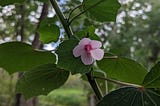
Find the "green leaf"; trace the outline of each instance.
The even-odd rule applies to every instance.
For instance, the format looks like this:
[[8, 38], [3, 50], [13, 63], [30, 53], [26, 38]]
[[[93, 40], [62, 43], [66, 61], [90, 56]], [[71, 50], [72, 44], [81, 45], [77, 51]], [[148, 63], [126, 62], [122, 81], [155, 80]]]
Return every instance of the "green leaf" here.
[[105, 96], [104, 97], [97, 105], [98, 106], [160, 106], [160, 94], [155, 91], [156, 90], [148, 89], [139, 88], [129, 87], [124, 87], [126, 88], [121, 88], [112, 92]]
[[18, 71], [27, 71], [37, 66], [44, 64], [51, 63], [55, 63], [56, 60], [55, 55], [50, 52], [46, 51], [37, 51], [32, 48], [31, 45], [25, 43], [19, 42], [7, 42], [9, 43], [4, 43], [0, 45], [0, 67], [4, 68], [7, 71], [11, 74]]
[[47, 18], [49, 19], [44, 19], [46, 20], [42, 21], [38, 30], [38, 31], [40, 34], [40, 40], [44, 43], [49, 43], [53, 41], [55, 41], [55, 43], [58, 39], [60, 34], [60, 30], [58, 26], [56, 24], [55, 26], [54, 20], [51, 19], [51, 18]]
[[114, 21], [116, 20], [116, 16], [119, 8], [120, 8], [120, 2], [119, 4], [118, 0], [84, 0], [83, 3], [83, 7], [84, 11], [88, 10], [87, 13], [89, 17], [95, 20], [103, 22], [108, 21]]
[[149, 73], [145, 76], [143, 83], [145, 87], [150, 88], [160, 88], [160, 62], [159, 62], [153, 67], [152, 68]]
[[84, 65], [81, 60], [80, 57], [76, 58], [73, 55], [73, 51], [74, 47], [78, 45], [78, 41], [76, 40], [67, 40], [63, 42], [62, 42], [59, 47], [57, 51], [58, 57], [58, 62], [57, 66], [60, 68], [70, 71], [71, 71], [72, 74], [80, 73], [82, 74], [86, 73], [90, 70], [91, 66], [92, 65]]
[[147, 70], [141, 65], [137, 62], [133, 60], [126, 58], [120, 57], [114, 58], [110, 58], [104, 57], [104, 59], [101, 59], [103, 60], [97, 62], [98, 65], [101, 70], [105, 71], [108, 77], [111, 78], [126, 82], [131, 83], [138, 84], [142, 84], [144, 78], [147, 72]]
[[25, 73], [24, 74], [18, 81], [16, 87], [16, 92], [22, 93], [27, 99], [34, 96], [42, 95], [46, 95], [51, 91], [58, 88], [64, 84], [68, 78], [69, 76], [69, 72], [61, 69], [56, 68], [56, 65], [52, 64], [48, 64], [44, 65], [37, 67], [32, 70]]
[[90, 26], [85, 29], [76, 33], [77, 36], [81, 39], [87, 37], [88, 37], [93, 40], [97, 40], [101, 41], [100, 37], [95, 34], [95, 29], [97, 29], [93, 26]]

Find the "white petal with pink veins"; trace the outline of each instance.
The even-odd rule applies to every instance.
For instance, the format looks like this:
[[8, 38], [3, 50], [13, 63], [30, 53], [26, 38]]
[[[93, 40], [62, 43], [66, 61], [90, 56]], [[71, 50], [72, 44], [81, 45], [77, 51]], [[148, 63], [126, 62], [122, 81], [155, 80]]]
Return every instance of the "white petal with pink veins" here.
[[102, 59], [104, 55], [104, 51], [100, 49], [95, 49], [90, 52], [93, 59], [94, 58], [96, 60], [101, 60]]
[[73, 54], [75, 57], [79, 57], [81, 55], [85, 52], [84, 47], [83, 45], [77, 45], [73, 50]]
[[103, 44], [99, 41], [93, 40], [89, 43], [91, 44], [93, 49], [100, 48], [102, 45]]
[[91, 65], [93, 62], [93, 57], [92, 59], [91, 55], [87, 55], [87, 53], [85, 53], [81, 55], [81, 59], [84, 64], [87, 65]]
[[88, 38], [83, 38], [79, 43], [79, 45], [85, 45], [90, 43], [92, 41]]

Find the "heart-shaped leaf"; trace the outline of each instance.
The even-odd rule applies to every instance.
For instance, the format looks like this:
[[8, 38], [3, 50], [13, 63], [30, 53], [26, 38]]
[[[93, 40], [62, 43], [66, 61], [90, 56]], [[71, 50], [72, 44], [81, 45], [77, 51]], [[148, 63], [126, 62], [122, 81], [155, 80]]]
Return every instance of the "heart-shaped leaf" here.
[[56, 68], [56, 65], [52, 64], [47, 64], [45, 65], [44, 65], [37, 67], [32, 70], [27, 72], [18, 80], [16, 88], [16, 91], [23, 94], [27, 99], [34, 96], [42, 95], [46, 95], [51, 91], [58, 88], [64, 84], [68, 78], [69, 76], [69, 72], [61, 69]]
[[58, 26], [56, 25], [55, 24], [53, 19], [51, 18], [52, 19], [48, 18], [46, 19], [43, 21], [42, 21], [38, 30], [38, 31], [40, 34], [40, 40], [44, 43], [49, 43], [53, 41], [55, 41], [55, 43], [58, 39], [60, 34], [60, 30]]

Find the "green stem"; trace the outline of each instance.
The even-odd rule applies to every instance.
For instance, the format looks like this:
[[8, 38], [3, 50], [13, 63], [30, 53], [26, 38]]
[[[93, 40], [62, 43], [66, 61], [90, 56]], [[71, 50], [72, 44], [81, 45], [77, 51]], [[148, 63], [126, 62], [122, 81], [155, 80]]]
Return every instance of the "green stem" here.
[[63, 26], [65, 31], [67, 34], [68, 38], [70, 38], [73, 34], [73, 33], [69, 24], [68, 23], [67, 19], [61, 11], [58, 4], [56, 0], [50, 0], [51, 3], [55, 11]]
[[97, 84], [96, 80], [93, 78], [91, 70], [90, 72], [86, 73], [87, 78], [90, 84], [98, 99], [99, 100], [101, 100], [103, 97], [103, 95], [98, 85]]
[[[69, 39], [71, 36], [72, 34], [74, 38], [74, 36], [72, 30], [70, 27], [70, 25], [67, 18], [66, 19], [63, 13], [62, 13], [59, 7], [59, 5], [58, 5], [56, 0], [50, 0], [50, 1], [52, 5], [55, 10], [56, 13], [60, 20], [60, 21], [62, 24], [64, 28], [66, 33], [67, 33]], [[96, 95], [99, 100], [101, 100], [103, 96], [101, 90], [100, 90], [98, 85], [97, 84], [95, 80], [92, 76], [92, 73], [90, 72], [86, 74], [87, 77], [90, 84]]]
[[118, 56], [106, 56], [103, 58], [108, 59], [118, 59]]
[[129, 86], [136, 87], [140, 88], [143, 87], [143, 86], [135, 84], [128, 83], [115, 80], [109, 78], [105, 78], [96, 76], [92, 77], [95, 78], [109, 81], [110, 82], [123, 86]]

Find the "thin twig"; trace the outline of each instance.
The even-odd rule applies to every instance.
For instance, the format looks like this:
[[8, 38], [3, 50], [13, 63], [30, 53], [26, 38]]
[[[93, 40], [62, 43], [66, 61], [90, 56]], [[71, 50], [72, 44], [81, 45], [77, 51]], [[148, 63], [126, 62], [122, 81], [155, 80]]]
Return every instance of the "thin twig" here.
[[90, 72], [86, 73], [86, 75], [90, 84], [92, 88], [95, 93], [95, 94], [99, 101], [100, 100], [103, 98], [103, 95], [98, 85], [97, 84], [96, 80], [93, 78], [91, 70]]
[[108, 59], [117, 59], [119, 57], [117, 56], [106, 56], [103, 58]]
[[70, 26], [69, 27], [68, 21], [64, 15], [61, 11], [57, 2], [57, 0], [50, 0], [51, 3], [57, 15], [61, 22], [68, 37], [69, 39], [73, 34], [73, 33]]
[[128, 83], [115, 80], [109, 78], [105, 78], [97, 76], [92, 77], [94, 78], [104, 80], [106, 80], [113, 83], [123, 86], [127, 86], [138, 87], [138, 88], [143, 87], [143, 86], [135, 84]]

